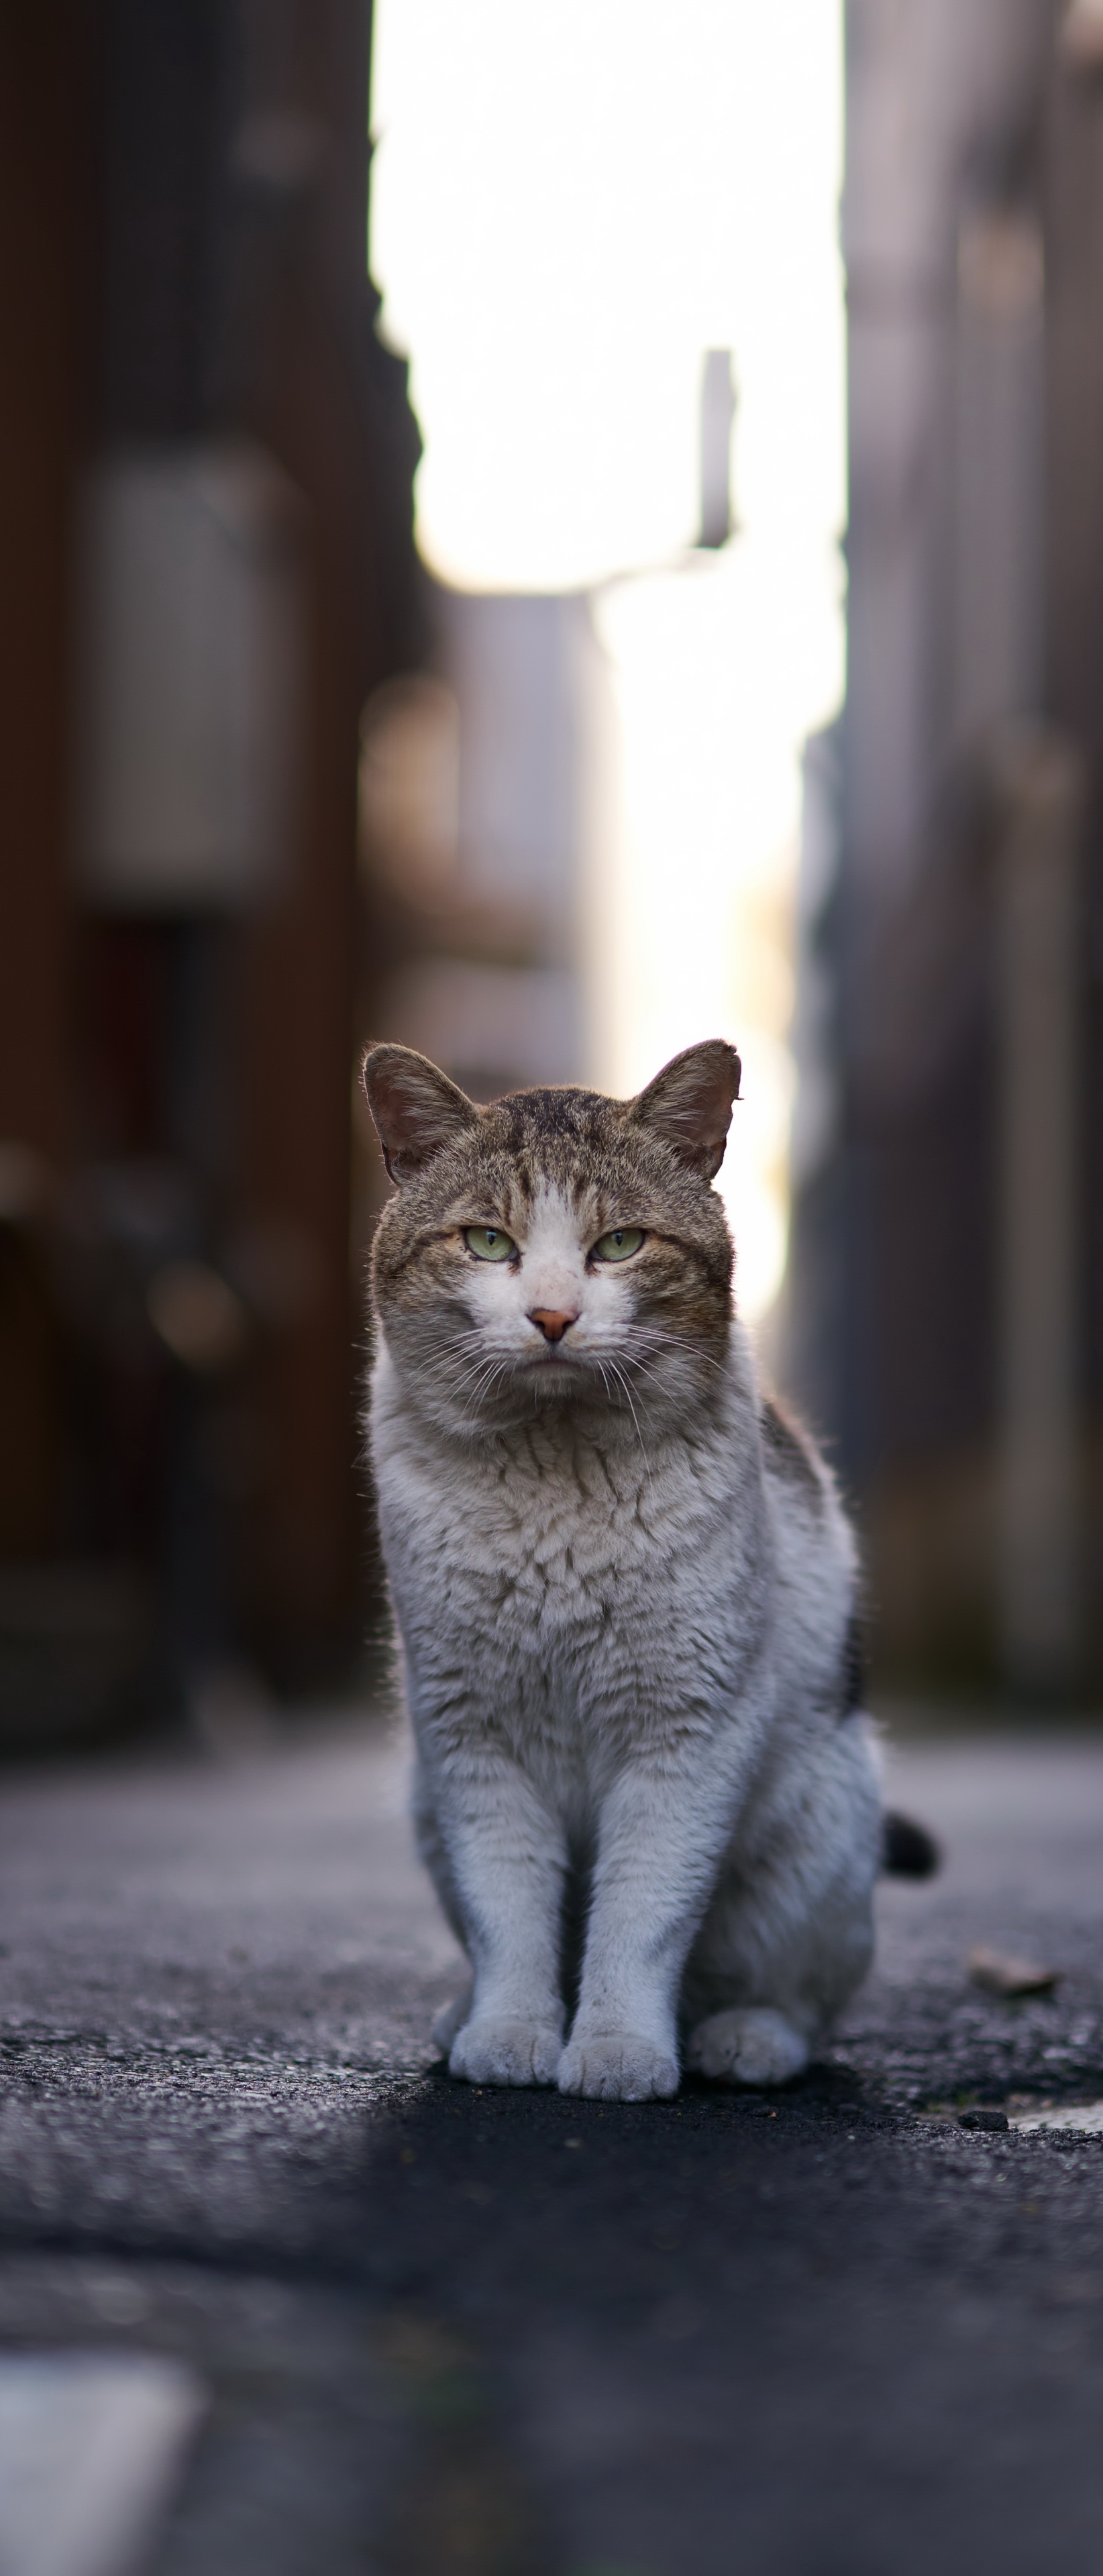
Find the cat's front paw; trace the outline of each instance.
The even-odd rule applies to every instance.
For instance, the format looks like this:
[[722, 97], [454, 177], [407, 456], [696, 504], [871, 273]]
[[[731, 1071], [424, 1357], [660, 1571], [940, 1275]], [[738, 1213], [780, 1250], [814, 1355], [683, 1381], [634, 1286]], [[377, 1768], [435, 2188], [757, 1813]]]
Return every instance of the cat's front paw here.
[[560, 2092], [597, 2099], [635, 2101], [673, 2096], [679, 2088], [679, 2063], [670, 2050], [637, 2033], [593, 2033], [572, 2039], [560, 2056], [557, 2081]]
[[497, 2086], [529, 2086], [555, 2084], [562, 2048], [561, 2030], [553, 2026], [517, 2020], [501, 2020], [474, 2015], [457, 2034], [449, 2055], [449, 2072], [474, 2084]]
[[687, 2067], [712, 2079], [752, 2086], [775, 2086], [789, 2081], [808, 2064], [809, 2050], [806, 2040], [773, 2008], [747, 2008], [726, 2009], [705, 2019], [691, 2033], [686, 2050]]

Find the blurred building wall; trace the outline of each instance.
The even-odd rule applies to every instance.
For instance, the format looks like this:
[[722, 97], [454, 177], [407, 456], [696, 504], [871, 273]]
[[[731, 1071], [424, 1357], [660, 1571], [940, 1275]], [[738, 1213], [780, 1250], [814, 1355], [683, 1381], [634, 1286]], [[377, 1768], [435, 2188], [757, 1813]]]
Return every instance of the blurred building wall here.
[[[349, 1273], [351, 1108], [361, 923], [356, 870], [358, 733], [364, 700], [427, 649], [411, 512], [418, 444], [401, 364], [381, 347], [366, 264], [370, 10], [363, 0], [104, 0], [103, 7], [0, 5], [0, 310], [3, 316], [4, 754], [7, 824], [0, 891], [0, 1367], [11, 1437], [0, 1492], [0, 1722], [66, 1726], [133, 1687], [172, 1696], [205, 1661], [254, 1652], [287, 1678], [319, 1678], [356, 1634], [360, 1588], [356, 1361], [359, 1291]], [[207, 838], [181, 819], [181, 784], [210, 752]], [[258, 667], [279, 619], [286, 638], [278, 687]]]
[[94, 165], [86, 144], [85, 110], [96, 61], [87, 10], [73, 3], [29, 11], [10, 4], [0, 14], [0, 282], [4, 321], [4, 400], [0, 410], [5, 571], [0, 703], [5, 725], [5, 852], [0, 874], [0, 1076], [4, 1130], [51, 1159], [65, 1152], [72, 1114], [66, 1077], [67, 898], [66, 723], [69, 516], [77, 458], [87, 426], [89, 334], [85, 318], [93, 271], [88, 255], [88, 221], [94, 210]]
[[1099, 922], [1103, 880], [1099, 813], [1103, 323], [1103, 92], [1099, 11], [1037, 0], [850, 0], [844, 219], [850, 346], [849, 660], [845, 712], [808, 756], [797, 1042], [803, 1081], [790, 1296], [789, 1371], [865, 1517], [874, 1638], [885, 1673], [1069, 1693], [1098, 1680], [1103, 1653], [1099, 1609]]
[[577, 1080], [585, 1073], [584, 918], [590, 876], [593, 779], [610, 686], [584, 595], [468, 594], [434, 583], [428, 597], [434, 645], [432, 675], [386, 688], [366, 712], [364, 778], [364, 861], [374, 919], [391, 932], [375, 939], [366, 1008], [373, 1034], [413, 1045], [437, 1059], [475, 1097], [488, 1098], [519, 1085]]

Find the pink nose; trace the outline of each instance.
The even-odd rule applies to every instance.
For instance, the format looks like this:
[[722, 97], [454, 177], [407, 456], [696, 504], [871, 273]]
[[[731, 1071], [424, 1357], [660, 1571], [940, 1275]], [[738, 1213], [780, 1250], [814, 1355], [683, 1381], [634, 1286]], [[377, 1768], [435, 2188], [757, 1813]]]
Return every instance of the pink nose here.
[[535, 1309], [529, 1311], [529, 1319], [538, 1327], [548, 1343], [558, 1343], [572, 1324], [577, 1320], [577, 1311]]

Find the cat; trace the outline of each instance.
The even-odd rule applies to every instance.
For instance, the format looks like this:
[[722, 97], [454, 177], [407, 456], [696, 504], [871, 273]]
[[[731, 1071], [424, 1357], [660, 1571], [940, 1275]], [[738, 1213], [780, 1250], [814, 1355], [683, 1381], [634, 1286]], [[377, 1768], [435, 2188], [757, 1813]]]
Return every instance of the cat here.
[[395, 1193], [379, 1220], [371, 1269], [376, 1341], [370, 1400], [370, 1451], [416, 1751], [414, 1809], [419, 1848], [472, 1972], [469, 1993], [437, 2026], [452, 2074], [478, 2085], [557, 2085], [564, 2094], [632, 2101], [675, 2094], [683, 2066], [731, 2084], [777, 2085], [795, 2076], [867, 1970], [872, 1953], [872, 1893], [883, 1846], [876, 1743], [852, 1682], [858, 1572], [854, 1540], [830, 1474], [811, 1441], [760, 1386], [750, 1343], [732, 1308], [733, 1247], [715, 1181], [741, 1079], [736, 1049], [717, 1039], [686, 1049], [627, 1103], [576, 1087], [523, 1090], [479, 1108], [426, 1058], [398, 1045], [375, 1045], [364, 1060], [364, 1086]]

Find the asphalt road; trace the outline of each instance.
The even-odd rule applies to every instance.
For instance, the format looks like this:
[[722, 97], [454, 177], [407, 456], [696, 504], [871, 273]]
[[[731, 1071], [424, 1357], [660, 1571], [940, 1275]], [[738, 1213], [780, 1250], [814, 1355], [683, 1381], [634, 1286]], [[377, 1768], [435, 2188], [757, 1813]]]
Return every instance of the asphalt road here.
[[[455, 1978], [455, 1954], [414, 1861], [404, 1815], [401, 1753], [366, 1725], [268, 1750], [236, 1768], [165, 1760], [7, 1777], [0, 1834], [0, 2347], [178, 2356], [200, 2375], [209, 2410], [153, 2554], [155, 2576], [708, 2576], [1034, 2576], [1049, 2562], [1076, 2576], [1103, 2565], [1103, 2136], [962, 2128], [969, 2105], [1103, 2098], [1103, 1737], [914, 1746], [894, 1759], [893, 1796], [941, 1833], [948, 1863], [934, 1886], [884, 1886], [878, 1967], [823, 2065], [781, 2097], [687, 2088], [674, 2104], [620, 2108], [455, 2087], [433, 2067], [428, 2023]], [[1053, 1997], [1002, 2003], [969, 1985], [963, 1963], [977, 1941], [1025, 1952], [1064, 1971]]]

